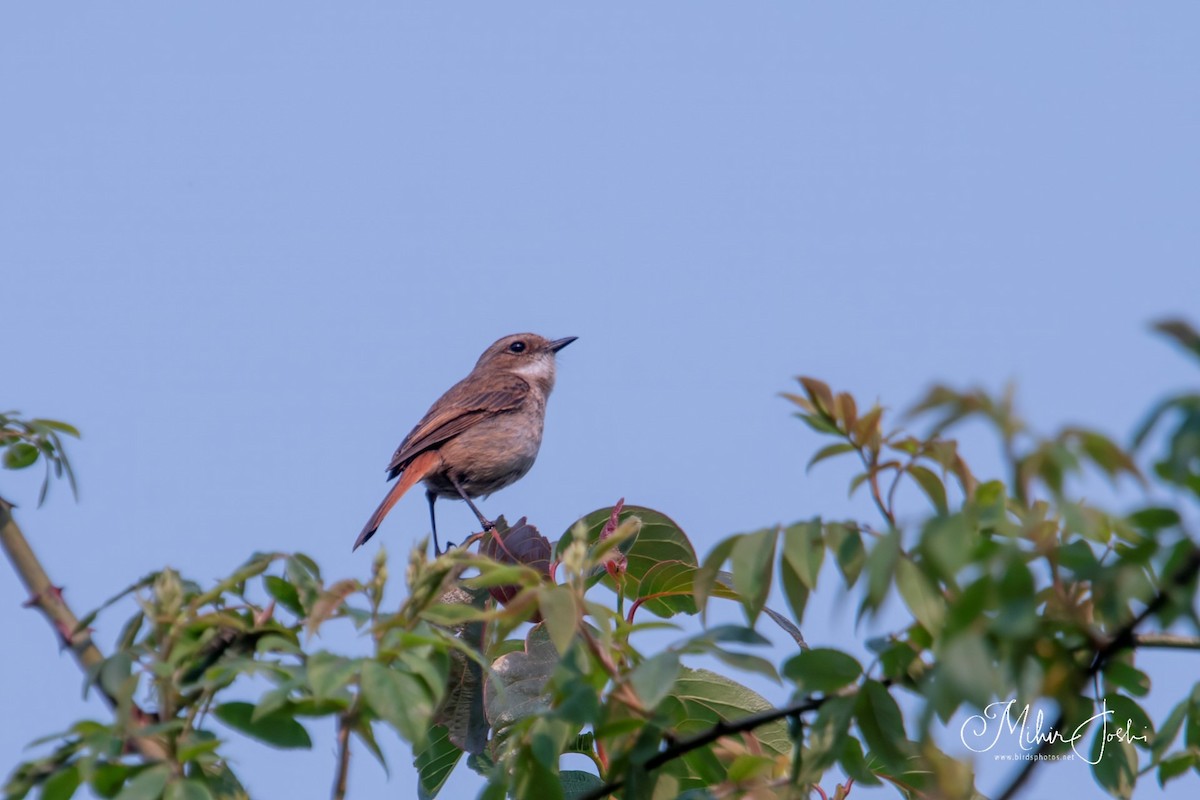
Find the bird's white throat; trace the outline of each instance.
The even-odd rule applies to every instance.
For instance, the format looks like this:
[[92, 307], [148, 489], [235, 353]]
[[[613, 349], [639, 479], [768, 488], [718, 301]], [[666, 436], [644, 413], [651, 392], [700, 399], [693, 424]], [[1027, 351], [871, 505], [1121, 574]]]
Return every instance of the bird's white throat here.
[[548, 388], [553, 386], [555, 374], [555, 366], [553, 355], [547, 354], [533, 359], [525, 360], [511, 372], [543, 385]]

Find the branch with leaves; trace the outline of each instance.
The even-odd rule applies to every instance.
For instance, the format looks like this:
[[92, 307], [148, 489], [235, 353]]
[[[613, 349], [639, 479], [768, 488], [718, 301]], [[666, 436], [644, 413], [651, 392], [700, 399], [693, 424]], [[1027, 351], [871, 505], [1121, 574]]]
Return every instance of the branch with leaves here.
[[[52, 752], [17, 767], [5, 786], [5, 800], [18, 800], [32, 791], [64, 798], [84, 784], [106, 798], [127, 790], [140, 798], [218, 800], [248, 796], [231, 767], [230, 751], [239, 735], [276, 748], [311, 748], [310, 725], [327, 724], [335, 734], [331, 797], [350, 797], [349, 766], [355, 752], [366, 751], [386, 767], [397, 756], [384, 751], [377, 733], [383, 727], [409, 743], [422, 797], [435, 797], [462, 761], [486, 783], [483, 798], [845, 797], [852, 786], [888, 784], [904, 797], [971, 797], [977, 791], [968, 760], [938, 745], [938, 722], [1007, 700], [1058, 705], [1064, 726], [1088, 717], [1101, 702], [1149, 735], [1110, 749], [1092, 770], [1097, 783], [1115, 796], [1129, 796], [1139, 776], [1155, 771], [1161, 784], [1200, 767], [1200, 683], [1156, 727], [1138, 703], [1151, 688], [1140, 652], [1148, 648], [1200, 649], [1196, 575], [1200, 558], [1188, 521], [1200, 499], [1200, 401], [1185, 393], [1157, 405], [1134, 438], [1142, 452], [1161, 442], [1166, 453], [1143, 470], [1137, 458], [1101, 432], [1070, 426], [1043, 437], [1019, 416], [1013, 391], [932, 389], [906, 417], [877, 405], [861, 413], [849, 393], [803, 378], [789, 399], [814, 431], [830, 439], [809, 464], [851, 455], [856, 465], [850, 490], [865, 487], [882, 523], [814, 518], [727, 537], [700, 558], [687, 534], [667, 514], [621, 501], [564, 527], [556, 542], [524, 519], [470, 536], [464, 546], [432, 560], [421, 543], [403, 565], [403, 591], [389, 600], [393, 584], [383, 549], [365, 577], [326, 579], [317, 563], [301, 553], [256, 553], [227, 577], [207, 587], [167, 569], [139, 580], [77, 623], [43, 574], [29, 588], [115, 710], [111, 722], [82, 722], [46, 741]], [[842, 590], [857, 597], [858, 620], [902, 623], [867, 641], [865, 660], [835, 647], [809, 646], [799, 633], [813, 592]], [[1095, 475], [1171, 489], [1171, 502], [1148, 500], [1118, 512], [1076, 499], [1079, 487]], [[983, 421], [994, 431], [1006, 456], [1003, 478], [984, 479], [969, 467], [953, 433], [964, 421]], [[40, 458], [64, 458], [58, 438], [67, 431], [13, 423], [1, 445], [33, 447]], [[89, 626], [121, 609], [129, 613], [112, 653], [105, 657], [87, 640]], [[326, 650], [321, 635], [329, 626], [349, 627], [367, 642], [354, 655]], [[741, 609], [742, 624], [707, 625], [709, 608], [722, 601]], [[772, 702], [744, 685], [751, 674], [787, 688], [788, 697]], [[1197, 337], [1180, 322], [1163, 329], [1192, 353]], [[779, 662], [763, 655], [769, 633], [786, 652]], [[564, 755], [589, 759], [592, 769], [562, 768]], [[13, 557], [21, 576], [33, 575], [29, 557]], [[127, 742], [155, 741], [159, 752], [126, 748]], [[833, 769], [847, 776], [845, 783], [825, 793]], [[1016, 776], [1006, 795], [1016, 795], [1032, 765]], [[29, 467], [25, 447], [6, 465]]]
[[73, 494], [77, 494], [75, 476], [64, 447], [62, 435], [80, 439], [80, 433], [74, 426], [57, 420], [40, 418], [24, 420], [18, 411], [0, 412], [0, 460], [6, 469], [25, 469], [34, 465], [40, 460], [45, 466], [45, 473], [38, 498], [38, 505], [42, 506], [47, 496], [52, 478], [66, 478]]
[[[13, 505], [0, 496], [0, 546], [30, 595], [25, 606], [40, 610], [55, 633], [60, 645], [71, 652], [81, 669], [88, 673], [99, 668], [105, 659], [92, 640], [88, 627], [80, 622], [65, 600], [61, 588], [53, 583], [13, 516]], [[47, 477], [40, 493], [39, 502], [45, 497], [51, 473], [68, 476], [74, 491], [73, 471], [57, 433], [79, 434], [73, 427], [53, 420], [20, 421], [12, 412], [0, 416], [0, 448], [4, 448], [3, 463], [9, 469], [24, 469], [43, 457], [55, 465], [47, 468]], [[129, 738], [129, 745], [149, 759], [162, 758], [164, 751], [161, 743], [148, 736], [135, 735]], [[115, 710], [121, 707], [121, 699], [110, 693], [101, 691], [108, 705]], [[145, 723], [145, 715], [131, 701], [125, 712]]]

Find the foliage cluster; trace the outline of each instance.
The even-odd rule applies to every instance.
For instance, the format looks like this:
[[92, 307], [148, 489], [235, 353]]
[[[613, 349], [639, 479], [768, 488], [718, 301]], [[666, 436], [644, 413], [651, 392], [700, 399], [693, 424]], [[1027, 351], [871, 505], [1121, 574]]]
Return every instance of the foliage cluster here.
[[[104, 609], [131, 596], [137, 604], [110, 654], [87, 669], [86, 685], [113, 705], [111, 719], [85, 720], [40, 741], [48, 752], [15, 768], [4, 787], [5, 800], [71, 798], [85, 783], [96, 795], [128, 800], [210, 800], [248, 796], [230, 765], [230, 742], [240, 734], [278, 748], [309, 748], [309, 726], [329, 723], [338, 733], [331, 795], [346, 797], [349, 750], [360, 747], [390, 768], [378, 731], [387, 728], [412, 745], [419, 796], [433, 798], [462, 759], [486, 781], [481, 798], [758, 798], [848, 794], [851, 784], [889, 784], [905, 797], [977, 797], [970, 761], [945, 752], [938, 734], [957, 713], [981, 714], [996, 702], [1043, 703], [1056, 710], [1055, 730], [1089, 730], [1094, 779], [1113, 796], [1127, 797], [1150, 772], [1161, 785], [1200, 767], [1200, 682], [1182, 695], [1165, 718], [1154, 722], [1141, 706], [1152, 686], [1137, 657], [1146, 646], [1200, 647], [1170, 629], [1200, 629], [1195, 603], [1200, 551], [1188, 527], [1200, 500], [1200, 394], [1185, 394], [1159, 403], [1133, 438], [1134, 449], [1165, 439], [1165, 451], [1144, 475], [1134, 454], [1098, 431], [1071, 426], [1041, 437], [1017, 415], [1012, 395], [935, 387], [899, 422], [878, 404], [861, 412], [853, 396], [803, 377], [797, 393], [785, 395], [802, 421], [830, 441], [810, 459], [852, 458], [861, 466], [849, 488], [869, 493], [878, 520], [810, 519], [727, 537], [701, 559], [680, 527], [660, 511], [619, 503], [584, 516], [552, 544], [523, 519], [431, 560], [422, 542], [403, 565], [404, 592], [392, 600], [388, 558], [380, 549], [368, 577], [331, 580], [303, 553], [259, 553], [211, 587], [166, 568], [132, 584], [63, 635], [66, 639], [93, 624]], [[899, 599], [904, 624], [866, 643], [872, 658], [865, 663], [843, 649], [807, 646], [800, 634], [810, 596], [833, 580], [856, 598], [859, 619], [878, 617], [889, 599]], [[6, 467], [23, 468], [38, 461], [69, 474], [58, 433], [76, 433], [68, 425], [0, 416]], [[985, 480], [973, 473], [952, 436], [963, 423], [979, 421], [996, 434], [1006, 474]], [[1145, 499], [1131, 510], [1110, 511], [1078, 498], [1079, 480], [1094, 473], [1143, 485]], [[745, 624], [680, 627], [681, 618], [704, 614], [715, 600], [737, 603]], [[318, 635], [330, 625], [350, 626], [361, 634], [365, 654], [332, 652]], [[787, 702], [775, 706], [733, 677], [752, 673], [779, 684]], [[1100, 707], [1135, 735], [1118, 739], [1086, 722]], [[1162, 329], [1199, 357], [1200, 337], [1181, 322]], [[768, 631], [790, 651], [778, 664], [764, 655]], [[1037, 761], [1022, 765], [1004, 796], [1015, 794]], [[901, 507], [903, 498], [924, 496], [927, 507]], [[774, 589], [787, 607], [768, 607]], [[1043, 744], [1042, 754], [1071, 746]]]

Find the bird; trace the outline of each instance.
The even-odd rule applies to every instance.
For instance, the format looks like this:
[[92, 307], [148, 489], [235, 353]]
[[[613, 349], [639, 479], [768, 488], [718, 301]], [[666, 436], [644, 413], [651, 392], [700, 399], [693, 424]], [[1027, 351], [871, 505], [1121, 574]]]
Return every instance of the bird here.
[[484, 351], [470, 373], [439, 398], [398, 446], [387, 467], [388, 481], [399, 478], [367, 522], [353, 545], [354, 551], [373, 536], [394, 504], [419, 481], [425, 485], [436, 554], [440, 554], [434, 507], [438, 497], [463, 499], [471, 508], [486, 532], [495, 527], [477, 508], [472, 498], [487, 496], [517, 481], [530, 470], [540, 449], [547, 399], [555, 384], [556, 354], [579, 337], [571, 336], [553, 340], [528, 332], [501, 337]]

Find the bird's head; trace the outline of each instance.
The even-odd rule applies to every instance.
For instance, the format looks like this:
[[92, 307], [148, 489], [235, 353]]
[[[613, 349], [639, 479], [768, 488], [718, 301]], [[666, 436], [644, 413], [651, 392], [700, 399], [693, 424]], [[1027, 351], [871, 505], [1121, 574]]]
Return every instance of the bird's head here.
[[531, 333], [520, 333], [503, 337], [487, 348], [476, 363], [476, 369], [493, 369], [517, 374], [530, 381], [539, 384], [547, 392], [553, 387], [555, 372], [555, 354], [575, 340], [574, 336], [553, 340]]

